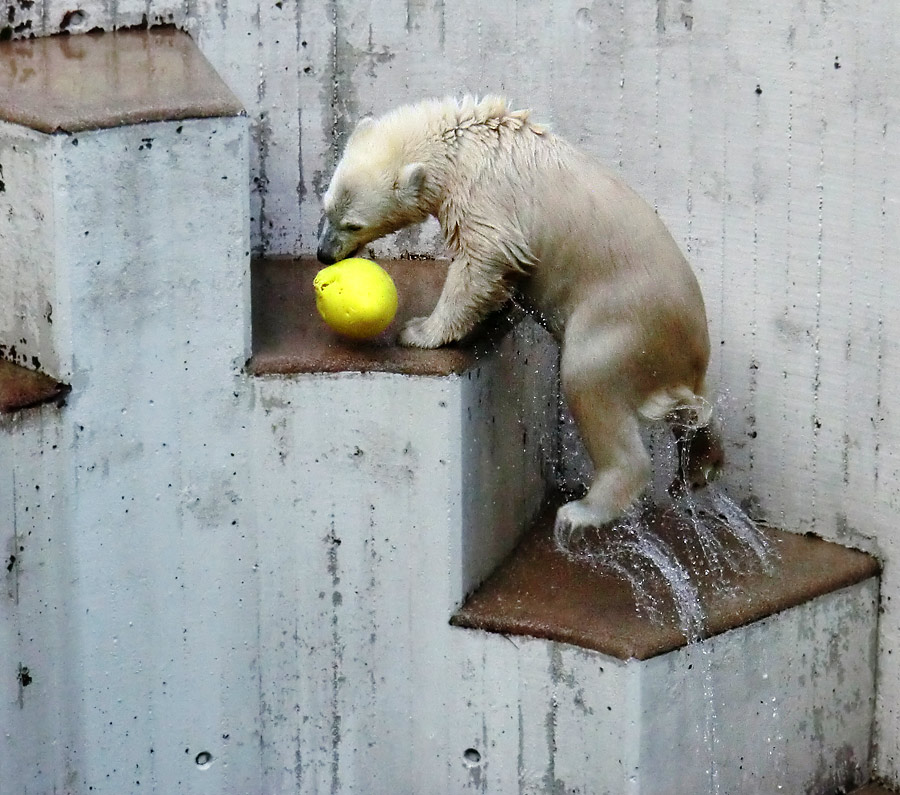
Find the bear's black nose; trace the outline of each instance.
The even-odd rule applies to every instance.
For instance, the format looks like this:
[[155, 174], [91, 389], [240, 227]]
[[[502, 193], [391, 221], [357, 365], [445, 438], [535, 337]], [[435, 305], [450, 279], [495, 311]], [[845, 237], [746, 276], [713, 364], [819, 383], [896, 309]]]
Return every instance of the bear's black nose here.
[[317, 250], [317, 259], [322, 263], [326, 265], [330, 265], [335, 263], [336, 261], [334, 257], [331, 253], [324, 249], [320, 246]]

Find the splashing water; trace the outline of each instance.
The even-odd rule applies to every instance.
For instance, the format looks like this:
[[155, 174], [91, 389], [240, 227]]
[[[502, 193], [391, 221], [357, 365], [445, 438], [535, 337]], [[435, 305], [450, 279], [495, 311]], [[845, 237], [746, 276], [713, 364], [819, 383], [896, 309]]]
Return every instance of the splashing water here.
[[[588, 528], [557, 532], [556, 545], [568, 556], [614, 574], [629, 585], [639, 610], [657, 622], [665, 621], [665, 611], [660, 597], [669, 597], [674, 603], [679, 626], [688, 641], [702, 636], [704, 619], [698, 591], [688, 569], [679, 559], [665, 539], [652, 530], [659, 516], [651, 500], [647, 499], [632, 507], [612, 528], [600, 529]], [[664, 591], [658, 587], [661, 583], [665, 585]]]
[[659, 537], [650, 532], [641, 532], [642, 526], [637, 524], [632, 527], [632, 539], [629, 544], [629, 549], [635, 557], [647, 560], [667, 584], [674, 603], [680, 629], [686, 638], [690, 641], [700, 638], [705, 630], [705, 618], [701, 605], [697, 588], [687, 568], [681, 563], [668, 545]]
[[[688, 643], [706, 636], [706, 618], [698, 587], [700, 576], [711, 581], [716, 592], [733, 592], [737, 587], [734, 575], [755, 571], [772, 574], [777, 553], [770, 539], [738, 505], [713, 484], [698, 493], [687, 492], [661, 499], [648, 496], [633, 506], [611, 527], [557, 531], [556, 544], [567, 556], [613, 574], [628, 584], [640, 611], [657, 622], [666, 621], [663, 600], [672, 602], [679, 627]], [[667, 538], [660, 532], [664, 522], [677, 528], [677, 539]]]
[[[721, 424], [712, 405], [706, 404], [702, 417], [688, 410], [671, 417], [663, 434], [647, 439], [657, 462], [656, 470], [658, 477], [645, 496], [611, 527], [567, 530], [557, 530], [556, 546], [567, 555], [617, 576], [629, 584], [639, 609], [655, 620], [664, 620], [660, 599], [673, 601], [678, 624], [688, 642], [703, 638], [706, 630], [706, 620], [697, 585], [702, 577], [715, 593], [733, 594], [739, 586], [735, 576], [749, 572], [773, 573], [777, 554], [772, 542], [742, 508], [713, 483], [695, 492], [689, 485], [693, 470], [689, 457], [695, 436], [711, 421]], [[699, 464], [707, 465], [708, 446], [701, 443]], [[679, 473], [673, 482], [672, 472]]]

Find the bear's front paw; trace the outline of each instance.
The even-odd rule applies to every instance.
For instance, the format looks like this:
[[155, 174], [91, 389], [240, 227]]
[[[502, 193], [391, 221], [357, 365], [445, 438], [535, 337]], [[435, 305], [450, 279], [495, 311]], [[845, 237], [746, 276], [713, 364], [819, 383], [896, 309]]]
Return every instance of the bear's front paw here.
[[429, 317], [414, 318], [407, 322], [398, 335], [398, 343], [403, 346], [408, 347], [415, 347], [427, 349], [431, 349], [439, 347], [442, 343], [441, 338], [432, 332], [430, 328]]

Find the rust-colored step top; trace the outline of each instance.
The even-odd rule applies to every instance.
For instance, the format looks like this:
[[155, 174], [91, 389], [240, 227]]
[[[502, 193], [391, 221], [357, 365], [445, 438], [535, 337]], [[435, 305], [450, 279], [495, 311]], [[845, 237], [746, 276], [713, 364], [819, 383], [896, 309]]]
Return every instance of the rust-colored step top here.
[[28, 369], [0, 358], [0, 414], [12, 412], [61, 398], [69, 391], [68, 385], [59, 382], [45, 374]]
[[[659, 614], [652, 617], [640, 605], [626, 579], [582, 559], [576, 559], [558, 550], [553, 538], [553, 523], [557, 501], [545, 510], [508, 559], [465, 603], [450, 621], [453, 625], [512, 635], [524, 635], [568, 643], [622, 659], [646, 659], [683, 647], [687, 641], [678, 623], [673, 599], [660, 580], [646, 583]], [[773, 552], [767, 572], [759, 564], [723, 573], [708, 565], [697, 536], [674, 511], [655, 509], [648, 525], [692, 574], [706, 618], [705, 635], [710, 636], [733, 629], [877, 575], [880, 566], [873, 556], [813, 537], [759, 527]], [[734, 536], [718, 534], [729, 553], [747, 559], [746, 550]], [[615, 551], [616, 537], [606, 536], [600, 542]]]
[[869, 784], [857, 790], [855, 790], [848, 795], [896, 795], [896, 791], [879, 784]]
[[389, 272], [397, 286], [399, 305], [395, 321], [378, 337], [363, 342], [344, 339], [327, 327], [316, 311], [313, 277], [324, 266], [313, 259], [270, 258], [252, 263], [252, 326], [253, 354], [247, 368], [254, 375], [299, 373], [386, 372], [414, 375], [443, 376], [460, 373], [472, 367], [521, 317], [521, 312], [497, 313], [471, 340], [433, 350], [404, 348], [395, 344], [398, 331], [407, 319], [428, 314], [437, 302], [449, 263], [432, 260], [379, 260], [379, 264]]
[[244, 112], [241, 104], [216, 73], [187, 34], [172, 28], [158, 28], [150, 30], [125, 30], [116, 32], [64, 35], [0, 42], [0, 120], [12, 122], [46, 133], [74, 132], [147, 122], [238, 115]]

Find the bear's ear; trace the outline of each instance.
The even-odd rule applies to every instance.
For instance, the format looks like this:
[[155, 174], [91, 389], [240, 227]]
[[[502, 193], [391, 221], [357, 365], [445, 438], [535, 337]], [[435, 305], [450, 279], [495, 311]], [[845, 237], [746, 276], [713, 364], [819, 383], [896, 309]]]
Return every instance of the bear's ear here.
[[373, 116], [366, 116], [359, 120], [350, 137], [352, 139], [364, 131], [373, 127], [375, 123]]
[[426, 175], [426, 169], [423, 163], [416, 162], [405, 165], [401, 170], [395, 186], [403, 198], [409, 201], [415, 201], [419, 196], [425, 183]]

